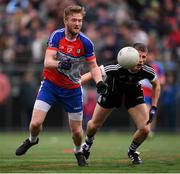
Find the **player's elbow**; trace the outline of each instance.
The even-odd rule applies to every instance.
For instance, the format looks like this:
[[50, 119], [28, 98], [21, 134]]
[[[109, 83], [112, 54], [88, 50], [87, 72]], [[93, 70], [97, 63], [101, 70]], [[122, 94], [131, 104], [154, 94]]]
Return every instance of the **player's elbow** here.
[[59, 61], [55, 60], [52, 56], [46, 56], [44, 62], [44, 68], [57, 68], [58, 66]]

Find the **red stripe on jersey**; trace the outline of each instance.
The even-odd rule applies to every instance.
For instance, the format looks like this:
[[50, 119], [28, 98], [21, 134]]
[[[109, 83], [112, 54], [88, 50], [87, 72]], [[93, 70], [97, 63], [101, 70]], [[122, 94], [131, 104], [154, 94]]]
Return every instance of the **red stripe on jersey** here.
[[93, 56], [86, 58], [86, 62], [87, 60], [88, 62], [96, 59], [96, 58], [93, 54]]
[[45, 68], [43, 72], [44, 78], [47, 79], [56, 85], [57, 85], [64, 88], [68, 89], [72, 89], [80, 87], [80, 84], [75, 84], [64, 75], [56, 70], [57, 69], [49, 69]]
[[48, 47], [47, 50], [53, 50], [57, 51], [58, 49], [54, 47]]

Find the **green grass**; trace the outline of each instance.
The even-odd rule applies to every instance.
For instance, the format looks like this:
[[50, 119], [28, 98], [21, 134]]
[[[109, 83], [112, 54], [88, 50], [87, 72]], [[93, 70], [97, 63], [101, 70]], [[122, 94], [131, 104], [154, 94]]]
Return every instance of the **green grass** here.
[[47, 172], [56, 173], [167, 173], [180, 172], [180, 138], [179, 134], [156, 134], [154, 138], [148, 140], [140, 147], [141, 155], [143, 161], [143, 165], [132, 165], [127, 156], [127, 149], [131, 141], [131, 133], [117, 133], [113, 132], [109, 133], [105, 133], [99, 132], [96, 137], [94, 145], [92, 149], [88, 167], [78, 167], [74, 156], [72, 152], [72, 148], [73, 146], [70, 133], [66, 133], [50, 132], [52, 133], [43, 132], [40, 136], [40, 140], [39, 144], [28, 151], [26, 155], [17, 157], [15, 154], [16, 149], [26, 137], [29, 133], [0, 133], [0, 173], [34, 173], [32, 172], [40, 173], [49, 173]]

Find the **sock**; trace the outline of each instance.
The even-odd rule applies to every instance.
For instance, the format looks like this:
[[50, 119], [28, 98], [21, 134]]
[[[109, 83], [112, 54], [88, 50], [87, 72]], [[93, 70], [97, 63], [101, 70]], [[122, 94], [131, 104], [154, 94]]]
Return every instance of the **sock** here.
[[94, 136], [91, 137], [87, 136], [86, 136], [85, 140], [85, 144], [83, 146], [83, 150], [86, 151], [90, 152], [90, 149], [92, 145], [94, 140]]
[[86, 144], [88, 145], [92, 145], [94, 140], [94, 136], [89, 136], [87, 135], [85, 139]]
[[37, 136], [32, 136], [30, 133], [29, 139], [31, 143], [35, 143], [37, 140]]
[[140, 145], [140, 144], [134, 141], [133, 140], [130, 146], [129, 145], [128, 151], [132, 151], [135, 152], [136, 150]]
[[82, 150], [81, 146], [75, 146], [74, 149], [74, 153], [78, 153], [83, 151]]

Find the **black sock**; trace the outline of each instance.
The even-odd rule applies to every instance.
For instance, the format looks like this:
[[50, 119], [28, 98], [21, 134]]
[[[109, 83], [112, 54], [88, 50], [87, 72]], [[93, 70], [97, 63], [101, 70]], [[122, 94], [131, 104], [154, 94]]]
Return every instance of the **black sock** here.
[[130, 151], [135, 152], [136, 150], [140, 145], [140, 144], [134, 141], [132, 141], [132, 142], [128, 149]]
[[94, 138], [94, 136], [89, 136], [87, 135], [85, 139], [86, 144], [90, 145], [93, 144]]

